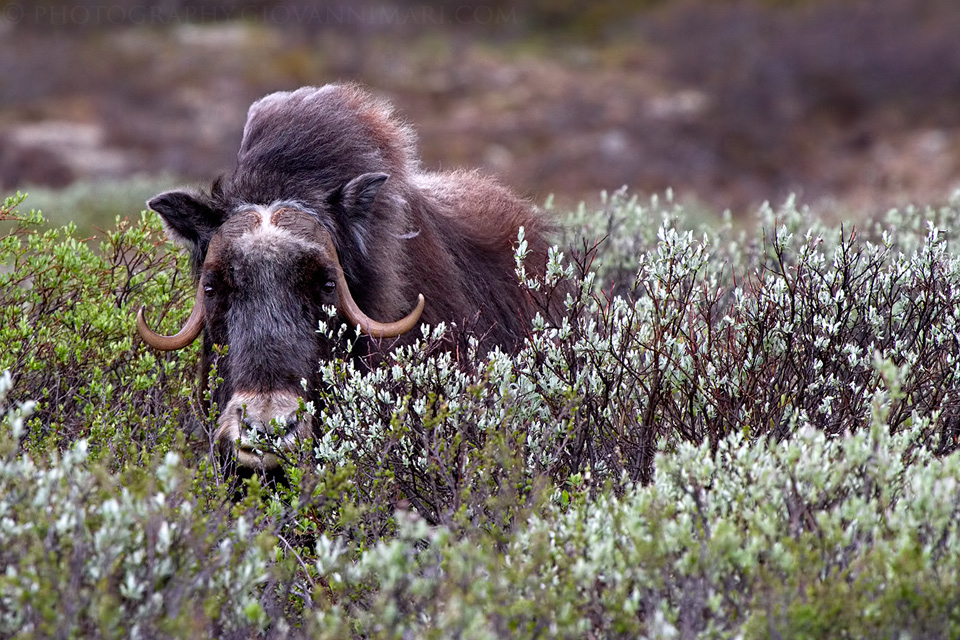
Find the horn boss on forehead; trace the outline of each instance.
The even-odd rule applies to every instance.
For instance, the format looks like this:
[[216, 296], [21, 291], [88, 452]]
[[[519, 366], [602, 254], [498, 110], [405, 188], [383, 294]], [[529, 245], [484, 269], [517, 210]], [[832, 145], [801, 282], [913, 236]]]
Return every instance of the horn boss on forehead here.
[[[371, 319], [361, 310], [351, 295], [331, 237], [326, 231], [321, 229], [319, 233], [322, 245], [331, 258], [336, 277], [337, 309], [353, 326], [357, 326], [363, 334], [377, 338], [390, 338], [400, 336], [416, 326], [424, 307], [424, 296], [419, 293], [416, 306], [408, 315], [396, 321], [384, 323]], [[137, 330], [146, 343], [157, 350], [166, 351], [181, 349], [193, 342], [200, 334], [204, 325], [204, 289], [201, 285], [197, 290], [194, 305], [190, 315], [180, 331], [172, 336], [161, 335], [151, 330], [145, 318], [145, 306], [140, 308], [137, 315]]]
[[[223, 382], [213, 393], [221, 412], [216, 437], [227, 458], [242, 466], [262, 469], [276, 465], [284, 452], [323, 427], [299, 411], [300, 400], [319, 402], [317, 363], [333, 351], [317, 328], [325, 305], [335, 306], [342, 321], [369, 337], [352, 345], [360, 366], [371, 366], [373, 355], [417, 339], [416, 325], [446, 323], [476, 332], [482, 348], [515, 349], [522, 343], [533, 308], [515, 273], [514, 246], [521, 226], [528, 244], [527, 272], [543, 273], [552, 224], [528, 204], [491, 179], [474, 172], [431, 173], [420, 170], [412, 130], [393, 115], [391, 106], [353, 85], [330, 85], [268, 95], [250, 108], [235, 169], [215, 183], [207, 194], [180, 190], [159, 195], [148, 203], [161, 217], [171, 238], [189, 249], [198, 283], [193, 310], [181, 330], [169, 337], [151, 331], [140, 309], [136, 327], [146, 343], [160, 350], [182, 349], [204, 332], [203, 375], [216, 357]], [[274, 450], [267, 456], [257, 437], [272, 439]]]

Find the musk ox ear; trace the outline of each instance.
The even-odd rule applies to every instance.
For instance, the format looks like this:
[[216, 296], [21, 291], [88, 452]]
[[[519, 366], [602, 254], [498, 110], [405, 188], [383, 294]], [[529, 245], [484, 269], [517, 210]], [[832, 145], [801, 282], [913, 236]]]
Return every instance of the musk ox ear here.
[[190, 249], [195, 265], [201, 263], [210, 240], [224, 221], [224, 214], [212, 206], [207, 196], [185, 190], [174, 190], [159, 194], [147, 202], [148, 207], [160, 215], [170, 239]]
[[329, 198], [330, 204], [341, 207], [351, 215], [362, 215], [367, 213], [371, 208], [380, 189], [390, 175], [378, 172], [362, 174], [351, 180], [334, 191]]

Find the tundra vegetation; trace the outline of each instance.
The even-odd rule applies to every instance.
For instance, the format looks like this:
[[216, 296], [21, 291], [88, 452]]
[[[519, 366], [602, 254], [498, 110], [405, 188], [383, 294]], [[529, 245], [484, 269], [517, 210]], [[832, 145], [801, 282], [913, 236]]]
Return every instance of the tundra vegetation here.
[[601, 207], [565, 213], [569, 236], [559, 239], [544, 279], [531, 279], [524, 269], [525, 238], [516, 239], [517, 273], [537, 300], [563, 277], [575, 283], [559, 323], [529, 318], [530, 338], [516, 354], [472, 352], [456, 354], [437, 348], [449, 327], [432, 327], [372, 371], [363, 371], [344, 353], [319, 364], [322, 402], [307, 408], [323, 426], [319, 438], [280, 457], [288, 484], [270, 486], [255, 475], [242, 485], [222, 475], [212, 454], [217, 417], [208, 397], [219, 381], [214, 368], [205, 387], [195, 380], [199, 345], [166, 354], [147, 349], [133, 331], [135, 310], [146, 303], [158, 331], [176, 332], [194, 291], [185, 257], [168, 246], [156, 215], [119, 221], [96, 240], [78, 238], [74, 227], [50, 228], [20, 195], [4, 202], [0, 221], [0, 637], [627, 638], [954, 638], [960, 636], [960, 456], [960, 256], [953, 233], [960, 225], [960, 195], [942, 208], [907, 208], [859, 225], [828, 226], [792, 201], [759, 210], [754, 231], [729, 222], [707, 229], [669, 195], [644, 201], [620, 191], [603, 199]]

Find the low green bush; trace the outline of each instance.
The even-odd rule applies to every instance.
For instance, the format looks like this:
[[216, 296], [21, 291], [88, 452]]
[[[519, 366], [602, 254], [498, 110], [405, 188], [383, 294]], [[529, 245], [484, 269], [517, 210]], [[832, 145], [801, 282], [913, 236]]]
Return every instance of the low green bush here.
[[[519, 353], [476, 353], [476, 341], [462, 327], [424, 327], [420, 342], [392, 353], [371, 371], [348, 355], [352, 329], [322, 324], [319, 331], [340, 332], [347, 349], [319, 366], [322, 402], [310, 409], [322, 426], [316, 440], [282, 456], [287, 484], [265, 486], [256, 476], [237, 492], [210, 456], [212, 421], [195, 377], [196, 347], [160, 356], [141, 345], [133, 330], [135, 308], [146, 302], [161, 330], [174, 330], [191, 295], [184, 258], [167, 250], [155, 216], [119, 222], [97, 247], [76, 240], [71, 229], [45, 230], [38, 213], [18, 214], [21, 199], [10, 199], [0, 213], [13, 229], [1, 239], [0, 370], [10, 371], [0, 384], [0, 635], [19, 637], [402, 637], [953, 638], [960, 632], [958, 544], [957, 305], [960, 265], [949, 231], [959, 226], [960, 200], [938, 210], [909, 209], [858, 229], [827, 227], [792, 202], [760, 210], [756, 231], [697, 228], [670, 196], [645, 202], [618, 191], [596, 212], [583, 208], [568, 217], [575, 233], [552, 255], [546, 278], [531, 280], [523, 268], [524, 241], [517, 238], [518, 273], [543, 311], [530, 321], [530, 338]], [[454, 332], [457, 354], [440, 348], [444, 332]], [[564, 313], [549, 302], [565, 297]]]
[[196, 349], [170, 356], [145, 349], [132, 329], [131, 318], [140, 304], [148, 304], [166, 331], [181, 319], [173, 312], [189, 284], [182, 259], [167, 251], [158, 220], [143, 215], [137, 222], [118, 221], [115, 229], [106, 233], [98, 246], [77, 239], [72, 224], [59, 229], [44, 228], [42, 215], [35, 211], [23, 215], [16, 211], [23, 197], [8, 199], [0, 211], [0, 222], [12, 226], [0, 241], [0, 344], [0, 369], [12, 373], [11, 399], [20, 402], [31, 399], [38, 405], [24, 438], [25, 449], [43, 452], [49, 447], [62, 448], [83, 437], [89, 441], [91, 458], [113, 458], [117, 469], [146, 450], [169, 447], [191, 420]]

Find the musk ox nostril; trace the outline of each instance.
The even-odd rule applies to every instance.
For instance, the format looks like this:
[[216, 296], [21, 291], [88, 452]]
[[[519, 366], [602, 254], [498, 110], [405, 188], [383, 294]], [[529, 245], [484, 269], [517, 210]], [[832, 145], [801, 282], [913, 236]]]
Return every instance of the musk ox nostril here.
[[262, 421], [248, 416], [243, 416], [241, 419], [241, 426], [244, 433], [254, 432], [260, 434], [266, 434], [267, 432]]

